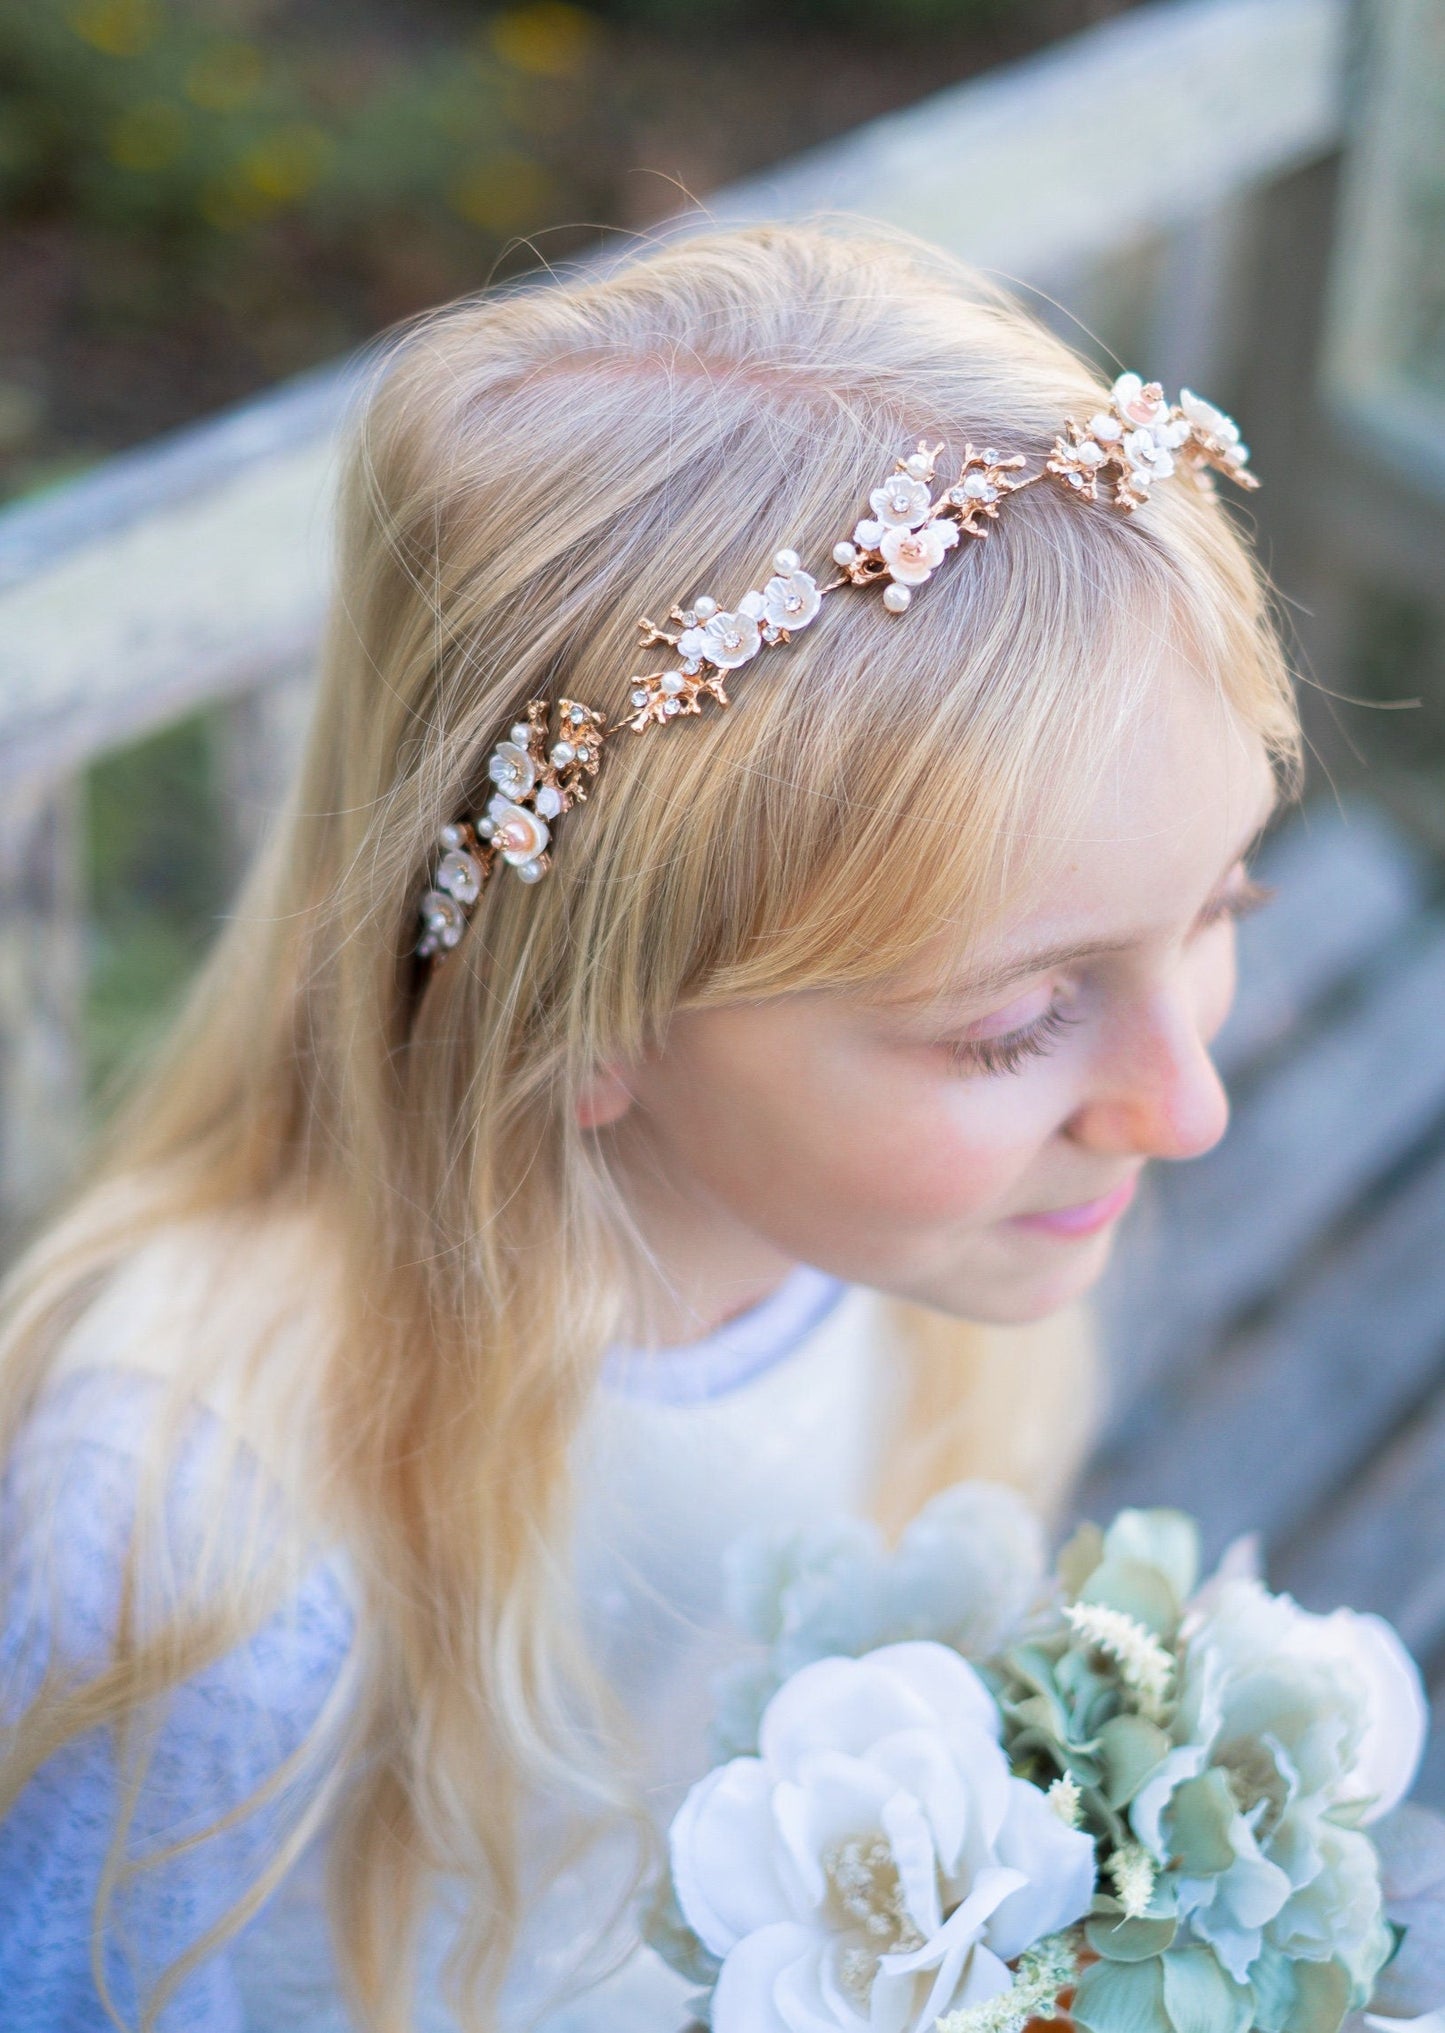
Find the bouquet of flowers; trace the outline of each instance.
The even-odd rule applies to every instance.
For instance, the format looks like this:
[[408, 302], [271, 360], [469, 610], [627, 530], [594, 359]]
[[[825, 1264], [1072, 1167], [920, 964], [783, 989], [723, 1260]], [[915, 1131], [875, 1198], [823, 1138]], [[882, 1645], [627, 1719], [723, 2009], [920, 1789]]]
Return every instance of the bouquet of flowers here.
[[716, 1767], [691, 1790], [670, 1828], [670, 1881], [648, 1924], [652, 1946], [701, 1989], [693, 2009], [717, 2033], [1013, 2033], [1042, 2021], [1088, 2033], [1445, 2032], [1445, 1822], [1403, 1801], [1423, 1747], [1428, 1717], [1418, 1671], [1387, 1623], [1346, 1610], [1315, 1616], [1262, 1584], [1246, 1541], [1200, 1586], [1196, 1527], [1176, 1511], [1124, 1511], [1106, 1531], [1083, 1526], [1048, 1573], [1040, 1527], [1009, 1491], [967, 1483], [931, 1503], [890, 1555], [872, 1528], [850, 1520], [735, 1548], [730, 1603], [756, 1650], [719, 1688]]

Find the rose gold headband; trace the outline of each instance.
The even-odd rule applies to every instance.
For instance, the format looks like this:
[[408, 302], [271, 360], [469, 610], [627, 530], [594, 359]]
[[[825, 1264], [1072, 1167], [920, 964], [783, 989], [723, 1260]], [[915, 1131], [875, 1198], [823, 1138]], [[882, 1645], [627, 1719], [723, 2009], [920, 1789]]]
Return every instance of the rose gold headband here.
[[[637, 735], [700, 711], [705, 697], [727, 707], [726, 676], [813, 622], [826, 595], [846, 586], [882, 585], [883, 606], [900, 616], [961, 536], [984, 538], [1005, 497], [1052, 475], [1088, 502], [1104, 497], [1127, 514], [1148, 501], [1152, 485], [1180, 471], [1209, 491], [1215, 471], [1250, 489], [1258, 487], [1236, 424], [1221, 411], [1185, 390], [1176, 406], [1168, 404], [1159, 385], [1125, 373], [1113, 385], [1109, 407], [1082, 424], [1069, 417], [1043, 469], [1020, 478], [1027, 459], [966, 444], [957, 480], [934, 497], [933, 480], [942, 445], [919, 444], [869, 496], [870, 513], [832, 550], [837, 576], [820, 585], [792, 549], [779, 549], [763, 591], [749, 591], [732, 611], [706, 595], [668, 612], [675, 631], [640, 618], [642, 648], [665, 643], [678, 665], [632, 677], [628, 725]], [[499, 858], [530, 884], [547, 873], [551, 825], [574, 804], [584, 802], [609, 731], [599, 713], [572, 700], [561, 700], [555, 739], [550, 701], [536, 698], [488, 760], [494, 792], [483, 816], [446, 825], [438, 838], [439, 859], [420, 905], [419, 957], [432, 961], [459, 943], [469, 915]]]

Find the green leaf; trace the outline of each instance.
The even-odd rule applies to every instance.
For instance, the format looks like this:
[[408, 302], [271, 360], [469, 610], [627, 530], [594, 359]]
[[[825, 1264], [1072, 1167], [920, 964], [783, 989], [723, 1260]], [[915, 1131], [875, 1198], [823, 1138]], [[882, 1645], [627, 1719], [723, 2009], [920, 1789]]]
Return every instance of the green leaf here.
[[1130, 1615], [1154, 1635], [1167, 1641], [1173, 1636], [1180, 1614], [1180, 1603], [1169, 1580], [1157, 1567], [1123, 1556], [1108, 1558], [1089, 1578], [1078, 1597], [1080, 1602], [1101, 1604]]
[[1085, 1931], [1090, 1947], [1099, 1955], [1111, 1961], [1137, 1963], [1161, 1955], [1171, 1947], [1177, 1932], [1178, 1918], [1165, 1915], [1156, 1917], [1128, 1918], [1091, 1918], [1086, 1922]]
[[1140, 1962], [1099, 1961], [1081, 1974], [1071, 2010], [1076, 2025], [1090, 2033], [1172, 2033], [1164, 2008], [1162, 1963], [1158, 1957]]
[[1104, 1534], [1096, 1523], [1086, 1522], [1080, 1525], [1060, 1551], [1057, 1561], [1057, 1571], [1068, 1595], [1075, 1598], [1104, 1557]]
[[1186, 1876], [1212, 1875], [1229, 1869], [1237, 1857], [1230, 1835], [1239, 1810], [1224, 1771], [1212, 1768], [1184, 1782], [1173, 1791], [1169, 1806], [1170, 1843]]
[[1119, 1514], [1104, 1535], [1105, 1560], [1125, 1559], [1151, 1565], [1166, 1577], [1181, 1608], [1197, 1586], [1199, 1570], [1199, 1537], [1196, 1522], [1185, 1513], [1172, 1509], [1161, 1508], [1145, 1510], [1127, 1509]]
[[1061, 1704], [1051, 1694], [1037, 1693], [1025, 1697], [1012, 1706], [1012, 1713], [1021, 1727], [1042, 1731], [1059, 1738], [1065, 1734], [1067, 1723]]
[[1277, 1949], [1267, 1945], [1250, 1969], [1256, 2025], [1261, 2033], [1337, 2033], [1351, 2004], [1351, 1983], [1347, 1971], [1338, 1963], [1288, 1959]]
[[1170, 1740], [1161, 1729], [1138, 1715], [1121, 1714], [1108, 1721], [1099, 1732], [1099, 1745], [1104, 1767], [1104, 1790], [1110, 1805], [1120, 1809], [1131, 1801], [1151, 1771], [1155, 1769], [1171, 1749]]
[[1236, 1984], [1207, 1947], [1193, 1946], [1168, 1953], [1163, 1960], [1163, 2000], [1174, 2033], [1247, 2033], [1253, 2017], [1253, 2003], [1249, 1986]]

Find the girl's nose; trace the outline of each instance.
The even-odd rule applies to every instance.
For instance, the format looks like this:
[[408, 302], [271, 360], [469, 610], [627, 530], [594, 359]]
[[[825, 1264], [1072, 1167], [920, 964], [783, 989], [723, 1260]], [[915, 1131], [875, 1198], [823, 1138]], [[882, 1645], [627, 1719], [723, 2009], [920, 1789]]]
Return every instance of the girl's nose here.
[[1109, 1155], [1182, 1160], [1198, 1156], [1215, 1146], [1224, 1135], [1229, 1119], [1229, 1101], [1193, 1013], [1183, 1000], [1162, 997], [1138, 1011], [1136, 1019], [1122, 1026], [1107, 1055], [1097, 1066], [1093, 1092], [1070, 1121], [1069, 1134], [1089, 1148]]

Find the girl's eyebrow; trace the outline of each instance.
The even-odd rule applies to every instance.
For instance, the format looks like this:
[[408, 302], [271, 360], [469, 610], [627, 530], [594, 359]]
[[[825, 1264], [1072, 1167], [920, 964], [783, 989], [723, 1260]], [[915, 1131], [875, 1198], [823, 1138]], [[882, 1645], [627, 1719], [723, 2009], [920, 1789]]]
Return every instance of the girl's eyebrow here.
[[[1139, 941], [1137, 935], [1114, 939], [1060, 943], [953, 981], [916, 1000], [925, 1005], [979, 1000], [1019, 982], [1064, 966], [1126, 952]], [[1272, 802], [1270, 811], [1253, 829], [1243, 844], [1230, 855], [1204, 907], [1218, 895], [1232, 870], [1253, 853], [1272, 820], [1275, 807]]]

